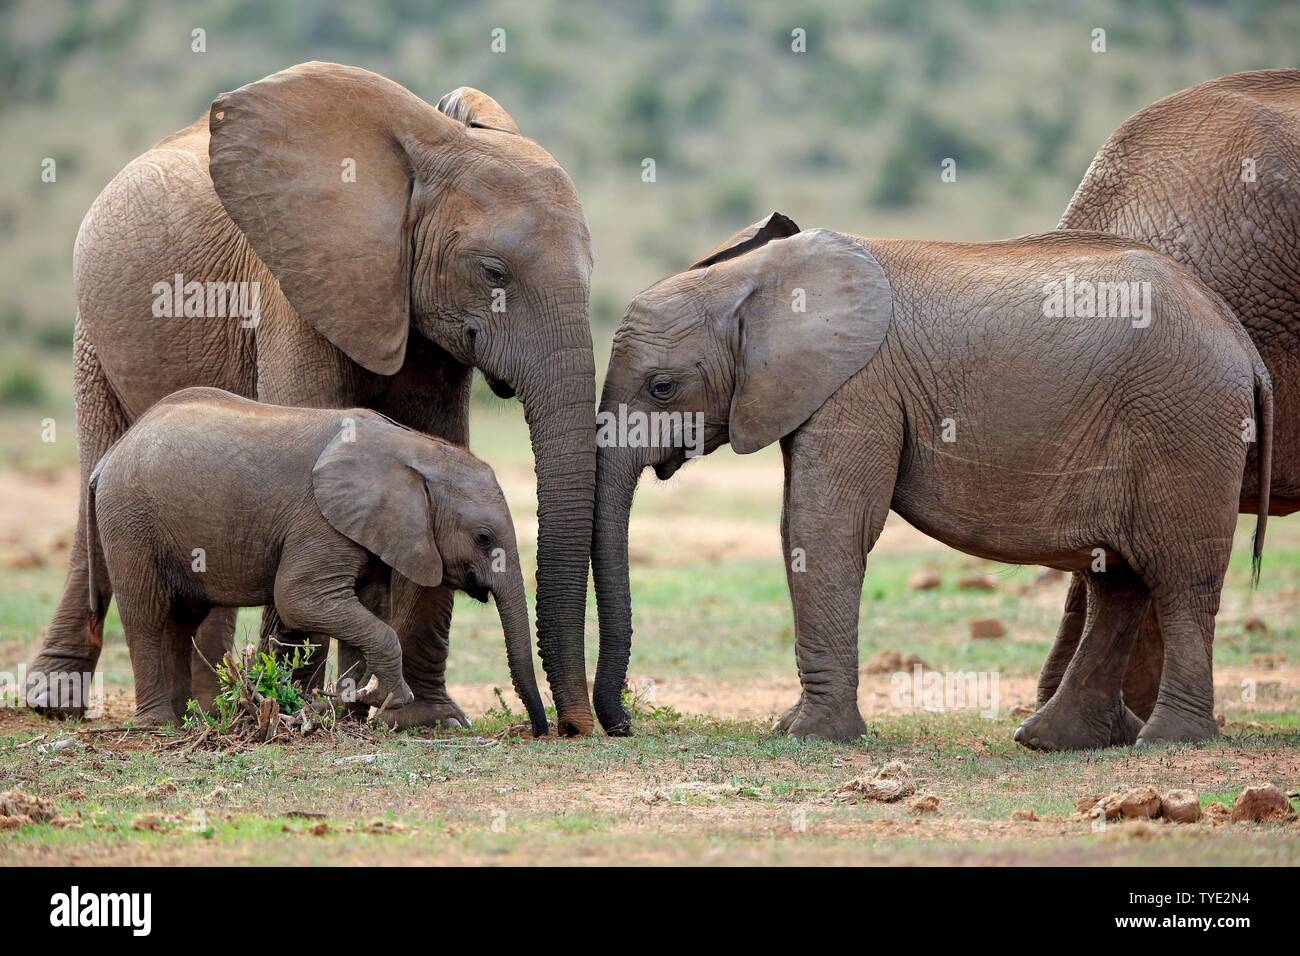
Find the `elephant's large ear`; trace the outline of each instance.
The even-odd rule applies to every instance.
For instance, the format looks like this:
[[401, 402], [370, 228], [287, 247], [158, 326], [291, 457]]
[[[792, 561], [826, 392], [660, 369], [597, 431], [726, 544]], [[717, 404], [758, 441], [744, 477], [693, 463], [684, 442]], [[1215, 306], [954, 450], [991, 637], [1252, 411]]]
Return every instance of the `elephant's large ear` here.
[[379, 557], [384, 563], [420, 586], [431, 587], [442, 582], [443, 563], [434, 538], [431, 500], [426, 481], [411, 453], [412, 442], [401, 430], [385, 423], [357, 422], [352, 428], [344, 427], [319, 456], [312, 473], [314, 497], [322, 514], [337, 531]]
[[787, 238], [800, 232], [799, 227], [789, 218], [778, 212], [774, 212], [770, 216], [739, 231], [709, 252], [706, 256], [693, 264], [689, 269], [700, 269], [750, 252], [775, 239]]
[[493, 129], [514, 134], [520, 134], [518, 126], [510, 115], [493, 98], [478, 90], [470, 87], [460, 87], [443, 96], [438, 105], [438, 110], [450, 117], [470, 127]]
[[717, 267], [721, 284], [733, 298], [737, 355], [735, 381], [729, 416], [729, 440], [735, 451], [742, 454], [756, 451], [797, 429], [839, 388], [877, 353], [894, 314], [889, 282], [878, 260], [861, 244], [837, 233], [818, 229], [768, 243], [760, 249]]
[[378, 374], [393, 374], [403, 363], [409, 324], [411, 242], [408, 203], [413, 179], [411, 151], [462, 133], [464, 129], [398, 84], [365, 70], [326, 63], [307, 62], [215, 98], [210, 111], [209, 171], [222, 205], [278, 281], [289, 302], [306, 322], [360, 365]]

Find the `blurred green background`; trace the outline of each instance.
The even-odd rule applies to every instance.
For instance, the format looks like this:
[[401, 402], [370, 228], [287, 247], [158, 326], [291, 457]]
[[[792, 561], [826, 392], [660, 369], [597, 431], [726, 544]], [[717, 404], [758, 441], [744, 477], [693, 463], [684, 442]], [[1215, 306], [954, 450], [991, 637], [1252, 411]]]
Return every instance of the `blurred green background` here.
[[[1300, 5], [1295, 0], [1035, 2], [1003, 0], [808, 0], [792, 3], [686, 0], [545, 3], [532, 0], [334, 0], [155, 2], [140, 0], [26, 0], [0, 3], [0, 169], [0, 405], [68, 410], [73, 303], [69, 257], [79, 221], [94, 197], [127, 161], [204, 112], [213, 96], [306, 59], [332, 60], [376, 70], [433, 102], [456, 85], [475, 85], [497, 98], [572, 174], [590, 219], [598, 259], [592, 298], [599, 354], [630, 296], [742, 226], [777, 208], [801, 223], [883, 236], [989, 239], [1052, 227], [1099, 144], [1129, 114], [1163, 95], [1218, 75], [1250, 68], [1300, 66]], [[957, 159], [957, 181], [940, 181], [940, 161]], [[205, 29], [207, 52], [191, 52], [191, 30]], [[56, 160], [57, 182], [41, 182], [41, 162]], [[657, 182], [642, 182], [641, 161], [656, 160]], [[1106, 30], [1106, 53], [1092, 53], [1094, 28]], [[491, 52], [491, 32], [505, 29], [506, 52]], [[790, 50], [795, 28], [806, 31], [806, 53]]]

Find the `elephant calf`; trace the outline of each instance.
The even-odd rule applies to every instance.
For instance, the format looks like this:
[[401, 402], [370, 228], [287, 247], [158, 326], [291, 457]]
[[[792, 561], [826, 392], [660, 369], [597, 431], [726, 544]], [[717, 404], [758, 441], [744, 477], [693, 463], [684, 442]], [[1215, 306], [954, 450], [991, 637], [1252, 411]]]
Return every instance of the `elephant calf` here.
[[[1085, 575], [1089, 608], [1082, 642], [1053, 697], [1018, 732], [1025, 743], [1044, 748], [1095, 748], [1115, 742], [1197, 740], [1215, 735], [1211, 653], [1214, 619], [1232, 542], [1248, 442], [1258, 436], [1263, 490], [1269, 487], [1273, 395], [1269, 377], [1250, 340], [1225, 303], [1173, 260], [1144, 246], [1097, 233], [1063, 232], [986, 244], [869, 240], [822, 230], [805, 231], [776, 215], [734, 237], [695, 266], [653, 286], [632, 302], [614, 340], [600, 418], [606, 421], [658, 416], [671, 433], [646, 442], [599, 436], [594, 562], [602, 632], [595, 705], [606, 730], [627, 730], [618, 694], [626, 672], [631, 633], [627, 570], [627, 521], [636, 482], [646, 466], [666, 479], [695, 451], [707, 453], [728, 442], [741, 454], [780, 441], [786, 478], [782, 523], [802, 695], [776, 726], [793, 735], [845, 740], [866, 731], [856, 703], [859, 605], [866, 560], [891, 508], [922, 531], [962, 551], [997, 561], [1050, 566]], [[1164, 677], [1155, 708], [1144, 726], [1125, 708], [1121, 688], [1135, 624], [1154, 600], [1166, 638]], [[1254, 558], [1259, 557], [1267, 511], [1266, 493], [1258, 512]], [[703, 422], [703, 441], [677, 441], [688, 422]]]
[[[195, 629], [213, 607], [273, 606], [287, 629], [306, 636], [339, 638], [341, 662], [360, 655], [379, 685], [363, 702], [402, 707], [413, 697], [402, 675], [401, 646], [388, 622], [390, 578], [395, 572], [426, 588], [445, 583], [484, 602], [493, 593], [501, 616], [513, 683], [528, 712], [535, 736], [545, 735], [547, 724], [532, 665], [527, 607], [512, 522], [493, 471], [463, 448], [410, 431], [367, 409], [323, 410], [264, 405], [215, 388], [187, 388], [161, 400], [137, 421], [100, 461], [89, 479], [87, 517], [91, 605], [107, 603], [110, 583], [130, 646], [139, 721], [161, 723], [177, 720], [190, 696], [190, 647]], [[97, 580], [95, 569], [106, 565], [109, 581]]]

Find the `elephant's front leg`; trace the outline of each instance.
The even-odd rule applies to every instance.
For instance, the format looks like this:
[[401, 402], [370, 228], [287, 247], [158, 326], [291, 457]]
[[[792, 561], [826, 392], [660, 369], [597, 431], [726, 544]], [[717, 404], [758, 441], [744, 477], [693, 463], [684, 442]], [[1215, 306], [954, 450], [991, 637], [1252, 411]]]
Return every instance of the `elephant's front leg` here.
[[853, 740], [867, 732], [857, 705], [858, 675], [858, 621], [866, 554], [884, 526], [893, 479], [874, 481], [859, 468], [837, 469], [829, 458], [818, 454], [810, 467], [801, 470], [797, 451], [790, 460], [791, 487], [787, 507], [789, 581], [795, 621], [796, 658], [802, 691], [796, 714], [789, 715], [787, 731], [791, 736], [841, 741]]
[[393, 571], [392, 580], [392, 622], [402, 646], [404, 676], [415, 695], [413, 703], [387, 716], [390, 723], [403, 727], [428, 725], [470, 728], [470, 720], [450, 696], [446, 687], [445, 676], [454, 593], [450, 587], [422, 588]]

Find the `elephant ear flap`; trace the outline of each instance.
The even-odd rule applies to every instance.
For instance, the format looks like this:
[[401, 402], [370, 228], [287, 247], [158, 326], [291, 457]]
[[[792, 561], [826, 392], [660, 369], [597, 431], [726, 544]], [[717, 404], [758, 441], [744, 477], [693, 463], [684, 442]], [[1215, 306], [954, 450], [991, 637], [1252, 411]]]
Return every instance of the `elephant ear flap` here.
[[433, 507], [425, 477], [417, 470], [406, 449], [402, 431], [394, 426], [357, 422], [355, 429], [344, 426], [319, 457], [312, 472], [313, 495], [322, 514], [334, 529], [380, 558], [384, 563], [421, 587], [437, 586], [443, 578], [443, 564], [433, 533]]
[[710, 251], [707, 255], [690, 266], [688, 271], [707, 267], [736, 257], [759, 248], [774, 239], [787, 238], [800, 232], [799, 227], [789, 218], [778, 212], [774, 212], [768, 217], [741, 230]]
[[729, 440], [736, 453], [753, 453], [799, 428], [824, 402], [876, 354], [888, 330], [893, 314], [892, 290], [880, 263], [861, 243], [831, 231], [818, 229], [774, 242], [718, 268], [719, 273], [737, 273], [740, 292], [735, 310], [737, 353], [735, 382], [729, 416]]
[[410, 152], [462, 129], [400, 85], [365, 70], [324, 63], [307, 62], [215, 98], [209, 113], [209, 172], [222, 205], [271, 272], [295, 311], [313, 328], [360, 365], [377, 374], [393, 374], [403, 364], [408, 331], [411, 246], [408, 206], [413, 176]]
[[439, 111], [469, 127], [493, 129], [518, 135], [520, 131], [512, 117], [493, 98], [478, 90], [470, 87], [460, 87], [443, 96], [437, 107]]

